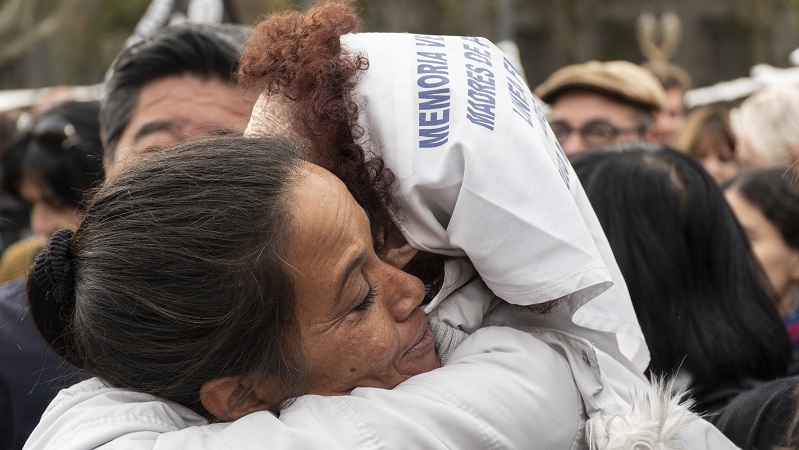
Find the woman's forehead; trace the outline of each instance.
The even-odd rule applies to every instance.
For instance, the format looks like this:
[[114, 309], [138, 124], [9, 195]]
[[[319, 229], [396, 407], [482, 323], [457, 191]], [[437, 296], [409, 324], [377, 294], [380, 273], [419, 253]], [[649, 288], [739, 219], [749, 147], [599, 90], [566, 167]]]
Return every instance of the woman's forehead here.
[[310, 307], [315, 313], [314, 317], [326, 317], [334, 309], [347, 267], [372, 245], [369, 224], [365, 214], [341, 181], [329, 172], [318, 166], [308, 164], [302, 168], [298, 179], [292, 189], [292, 201], [290, 207], [294, 224], [287, 259], [297, 293], [298, 302], [305, 307]]
[[330, 172], [320, 166], [309, 162], [303, 161], [300, 166], [299, 175], [293, 186], [293, 196], [295, 199], [295, 205], [298, 201], [303, 204], [325, 206], [319, 212], [329, 212], [330, 207], [339, 204], [345, 204], [350, 200], [354, 201], [343, 182]]
[[327, 248], [327, 244], [345, 243], [342, 241], [371, 241], [369, 224], [364, 211], [357, 203], [344, 184], [335, 175], [320, 167], [310, 163], [304, 163], [292, 188], [290, 208], [294, 221], [292, 243], [292, 252], [299, 254], [313, 253], [318, 256], [325, 251], [335, 251], [331, 248]]

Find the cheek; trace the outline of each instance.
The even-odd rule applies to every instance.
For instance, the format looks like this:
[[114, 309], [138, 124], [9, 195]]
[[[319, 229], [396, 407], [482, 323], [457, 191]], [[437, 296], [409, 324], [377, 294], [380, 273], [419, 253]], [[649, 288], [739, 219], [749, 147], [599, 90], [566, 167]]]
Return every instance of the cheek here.
[[80, 216], [78, 212], [70, 208], [56, 208], [42, 203], [32, 206], [32, 218], [38, 220], [47, 222], [49, 224], [54, 225], [60, 228], [68, 228], [75, 229], [80, 219]]
[[303, 339], [303, 345], [309, 377], [311, 392], [325, 395], [330, 395], [346, 393], [359, 386], [372, 386], [383, 387], [383, 381], [386, 385], [393, 383], [392, 376], [394, 360], [399, 348], [396, 332], [378, 311], [370, 311], [375, 317], [365, 317], [360, 322], [343, 323], [337, 327], [319, 335]]
[[73, 231], [77, 230], [78, 226], [82, 220], [82, 215], [77, 211], [65, 211], [61, 216], [61, 220], [63, 220], [63, 226], [72, 230]]
[[60, 210], [54, 214], [54, 219], [59, 228], [68, 228], [74, 231], [76, 230], [81, 220], [80, 215], [77, 211], [69, 209], [63, 209], [65, 210]]
[[723, 173], [725, 177], [724, 182], [728, 179], [733, 177], [737, 172], [738, 171], [738, 167], [735, 163], [731, 162], [727, 162], [723, 163]]
[[787, 249], [780, 248], [780, 244], [764, 238], [753, 243], [753, 251], [765, 270], [769, 280], [777, 291], [781, 291], [788, 278], [788, 271], [787, 273], [789, 255]]

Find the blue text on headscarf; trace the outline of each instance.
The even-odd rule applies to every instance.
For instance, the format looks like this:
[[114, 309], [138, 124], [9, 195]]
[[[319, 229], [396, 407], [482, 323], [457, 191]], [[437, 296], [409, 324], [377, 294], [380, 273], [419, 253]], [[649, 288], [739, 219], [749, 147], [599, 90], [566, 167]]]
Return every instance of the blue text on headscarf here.
[[495, 79], [492, 69], [491, 54], [490, 47], [480, 37], [462, 37], [464, 53], [464, 57], [469, 63], [465, 64], [468, 88], [467, 93], [468, 98], [467, 119], [472, 123], [492, 131], [494, 130], [496, 101], [496, 90]]
[[419, 104], [418, 127], [420, 148], [435, 148], [447, 143], [449, 134], [450, 108], [450, 83], [447, 59], [447, 54], [443, 51], [444, 45], [444, 37], [439, 36], [415, 35], [416, 46], [421, 48], [417, 53], [417, 85], [420, 89], [418, 93]]

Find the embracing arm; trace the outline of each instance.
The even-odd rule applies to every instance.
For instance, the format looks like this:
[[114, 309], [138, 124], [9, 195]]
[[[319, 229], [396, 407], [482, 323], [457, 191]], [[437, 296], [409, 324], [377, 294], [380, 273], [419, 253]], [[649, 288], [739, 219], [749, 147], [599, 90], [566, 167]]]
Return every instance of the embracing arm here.
[[495, 327], [480, 330], [463, 341], [443, 368], [414, 377], [392, 390], [360, 388], [343, 397], [303, 396], [282, 412], [279, 418], [266, 412], [255, 413], [231, 423], [209, 425], [188, 409], [145, 395], [111, 389], [94, 379], [63, 392], [52, 405], [28, 443], [27, 449], [88, 449], [103, 445], [116, 449], [235, 448], [482, 448], [571, 448], [581, 426], [580, 400], [565, 360], [549, 347], [529, 334], [507, 328]]

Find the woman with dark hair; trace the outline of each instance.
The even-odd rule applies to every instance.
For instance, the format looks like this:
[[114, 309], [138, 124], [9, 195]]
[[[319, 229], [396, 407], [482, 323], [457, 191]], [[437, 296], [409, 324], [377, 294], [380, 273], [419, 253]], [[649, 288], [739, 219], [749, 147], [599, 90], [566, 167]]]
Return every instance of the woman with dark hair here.
[[777, 309], [784, 318], [794, 346], [794, 353], [799, 355], [799, 280], [799, 177], [796, 172], [789, 168], [768, 168], [745, 171], [725, 185], [725, 196], [748, 238], [753, 250], [766, 274], [770, 285], [774, 292]]
[[[461, 257], [495, 295], [512, 304], [545, 311], [571, 291], [563, 314], [541, 315], [542, 323], [589, 339], [618, 366], [619, 374], [609, 377], [612, 383], [620, 380], [625, 393], [646, 365], [649, 355], [622, 279], [602, 231], [567, 160], [523, 80], [505, 55], [484, 38], [380, 33], [355, 33], [361, 24], [349, 1], [326, 1], [305, 14], [286, 12], [272, 15], [257, 26], [242, 55], [239, 79], [243, 85], [262, 90], [245, 135], [282, 135], [305, 144], [316, 161], [358, 191], [358, 199], [369, 215], [380, 253], [437, 289], [446, 257]], [[470, 331], [481, 325], [486, 306], [482, 299], [443, 313], [449, 322]], [[541, 189], [532, 188], [531, 177]]]
[[[374, 251], [368, 218], [345, 185], [325, 169], [299, 159], [296, 148], [279, 138], [248, 139], [236, 137], [189, 143], [148, 154], [98, 190], [78, 231], [59, 230], [38, 258], [28, 283], [31, 314], [43, 336], [64, 358], [96, 378], [73, 386], [55, 399], [25, 447], [87, 449], [112, 442], [118, 447], [256, 448], [266, 440], [279, 448], [354, 448], [362, 446], [424, 448], [565, 448], [592, 443], [598, 448], [621, 449], [640, 437], [658, 443], [701, 442], [711, 448], [730, 448], [727, 442], [675, 400], [629, 413], [605, 380], [591, 344], [560, 331], [484, 327], [469, 335], [443, 323], [433, 311], [426, 321], [420, 305], [426, 294], [421, 280], [381, 260]], [[449, 296], [480, 294], [472, 281], [457, 277], [455, 284], [444, 283], [442, 308], [456, 305]]]
[[[267, 235], [268, 247], [257, 239], [248, 239], [245, 253], [270, 270], [285, 270], [288, 275], [258, 273], [205, 279], [195, 262], [219, 260], [216, 231], [239, 226], [227, 222], [190, 229], [210, 236], [194, 240], [213, 255], [191, 259], [184, 250], [163, 266], [215, 287], [200, 291], [233, 297], [225, 301], [195, 295], [178, 303], [180, 312], [152, 308], [164, 317], [161, 330], [177, 318], [190, 323], [219, 313], [199, 314], [196, 303], [227, 304], [232, 300], [278, 307], [284, 324], [268, 358], [287, 370], [235, 365], [229, 370], [191, 370], [191, 383], [178, 391], [146, 383], [147, 377], [124, 375], [114, 389], [93, 380], [63, 393], [32, 439], [36, 444], [74, 439], [72, 422], [147, 408], [147, 423], [161, 424], [148, 438], [177, 443], [193, 437], [198, 445], [251, 446], [267, 435], [284, 446], [308, 446], [447, 448], [486, 447], [569, 448], [591, 444], [601, 448], [628, 448], [635, 438], [664, 445], [700, 442], [710, 448], [730, 448], [730, 443], [675, 398], [654, 393], [634, 367], [648, 357], [635, 316], [607, 244], [580, 187], [525, 85], [502, 53], [484, 39], [400, 34], [352, 35], [359, 23], [350, 3], [324, 2], [306, 14], [282, 13], [262, 23], [251, 43], [250, 78], [265, 91], [250, 123], [249, 134], [281, 134], [299, 147], [304, 157], [332, 173], [347, 186], [346, 196], [340, 182], [308, 175], [328, 172], [302, 166], [273, 201], [285, 210], [265, 208], [262, 188], [253, 203], [231, 191], [239, 175], [208, 182], [188, 178], [210, 154], [234, 158], [238, 145], [216, 142], [192, 170], [185, 166], [195, 149], [166, 164], [164, 177], [190, 186], [176, 197], [199, 205], [223, 197], [249, 225], [265, 214], [290, 213], [292, 228]], [[90, 304], [106, 297], [88, 295], [83, 259], [102, 254], [74, 250], [84, 239], [81, 228], [76, 236], [51, 243], [51, 257], [60, 263], [40, 266], [45, 275], [51, 267], [76, 267], [75, 274], [55, 277], [51, 289], [58, 291], [75, 279], [75, 305]], [[407, 316], [418, 326], [415, 307], [422, 301], [436, 335], [441, 369], [425, 357], [406, 367], [396, 356], [407, 354]], [[218, 349], [237, 364], [252, 359], [241, 354], [263, 348], [256, 340], [263, 324], [251, 323], [231, 346], [201, 341], [188, 354], [209, 365]], [[272, 179], [261, 172], [271, 165], [245, 161], [215, 161], [205, 172], [216, 173], [220, 163], [255, 179]], [[160, 177], [125, 178], [104, 188], [139, 198], [139, 185]], [[157, 394], [195, 408], [193, 414], [150, 396], [139, 403], [119, 387]], [[173, 225], [161, 215], [182, 203], [171, 197], [154, 206], [161, 234]], [[102, 430], [105, 441], [130, 439], [131, 427]], [[219, 420], [241, 419], [221, 426], [195, 429], [186, 426], [204, 422], [199, 414]], [[417, 356], [430, 334], [416, 330], [410, 352]], [[186, 367], [168, 366], [169, 380], [182, 381]], [[202, 215], [230, 221], [221, 205]], [[479, 100], [468, 92], [475, 81], [486, 85]], [[484, 148], [519, 149], [489, 157]], [[134, 251], [112, 251], [112, 257], [127, 261]], [[98, 195], [96, 215], [104, 216], [103, 194]], [[290, 280], [290, 289], [272, 289], [282, 279]], [[145, 340], [162, 335], [151, 331], [140, 333]], [[187, 340], [179, 328], [170, 339]], [[175, 218], [207, 222], [175, 212]], [[423, 284], [398, 268], [420, 275]], [[136, 348], [172, 347], [139, 343]], [[280, 409], [278, 419], [262, 411]], [[150, 209], [123, 205], [120, 211]], [[149, 283], [169, 283], [144, 275]], [[148, 368], [131, 362], [130, 371]], [[355, 201], [366, 213], [352, 212]], [[149, 169], [143, 164], [127, 174]], [[285, 153], [276, 147], [259, 151]], [[262, 315], [244, 312], [246, 320]]]
[[[761, 283], [763, 275], [743, 232], [715, 182], [695, 160], [666, 146], [638, 144], [584, 154], [572, 162], [602, 224], [625, 279], [651, 353], [650, 375], [675, 376], [689, 387], [699, 411], [718, 412], [739, 393], [763, 382], [785, 375], [790, 359], [790, 342], [769, 295]], [[713, 422], [719, 416], [709, 416]]]
[[84, 194], [104, 179], [103, 150], [99, 132], [99, 104], [88, 102], [68, 101], [52, 107], [33, 119], [27, 127], [16, 136], [3, 155], [3, 189], [27, 202], [30, 212], [30, 224], [35, 238], [22, 241], [8, 248], [0, 261], [0, 283], [26, 274], [34, 251], [46, 242], [55, 231], [61, 228], [77, 229], [84, 207]]
[[[535, 442], [543, 448], [556, 448], [582, 438], [575, 385], [559, 381], [571, 374], [559, 353], [525, 332], [502, 332], [503, 345], [496, 345], [497, 330], [478, 331], [471, 336], [432, 321], [439, 335], [436, 352], [432, 331], [419, 307], [425, 292], [420, 280], [378, 259], [373, 248], [368, 219], [344, 185], [329, 172], [299, 159], [294, 148], [282, 140], [226, 139], [191, 143], [153, 153], [121, 173], [97, 193], [78, 232], [59, 230], [39, 258], [29, 283], [31, 313], [44, 337], [62, 356], [97, 379], [78, 384], [56, 399], [26, 448], [91, 448], [112, 441], [123, 449], [127, 442], [169, 447], [215, 448], [227, 444], [234, 448], [262, 446], [265, 438], [279, 448], [356, 448], [364, 445], [462, 448]], [[532, 433], [531, 423], [557, 423], [557, 429]], [[441, 365], [438, 355], [449, 359], [446, 369], [430, 372]], [[556, 412], [539, 406], [561, 400]], [[225, 424], [187, 428], [210, 420]], [[476, 411], [488, 398], [500, 402]], [[92, 410], [105, 419], [93, 422]], [[515, 411], [524, 420], [509, 420]], [[447, 350], [448, 341], [460, 344]]]
[[83, 194], [103, 179], [102, 150], [99, 134], [98, 107], [95, 103], [65, 102], [44, 111], [19, 132], [3, 155], [2, 176], [4, 190], [14, 197], [21, 197], [27, 204], [34, 236], [18, 241], [6, 249], [0, 259], [0, 362], [0, 415], [3, 419], [0, 429], [0, 449], [20, 449], [48, 405], [62, 387], [68, 386], [82, 379], [71, 365], [65, 363], [44, 343], [30, 320], [25, 298], [24, 275], [28, 273], [35, 251], [45, 244], [58, 228], [76, 229], [84, 210]]

